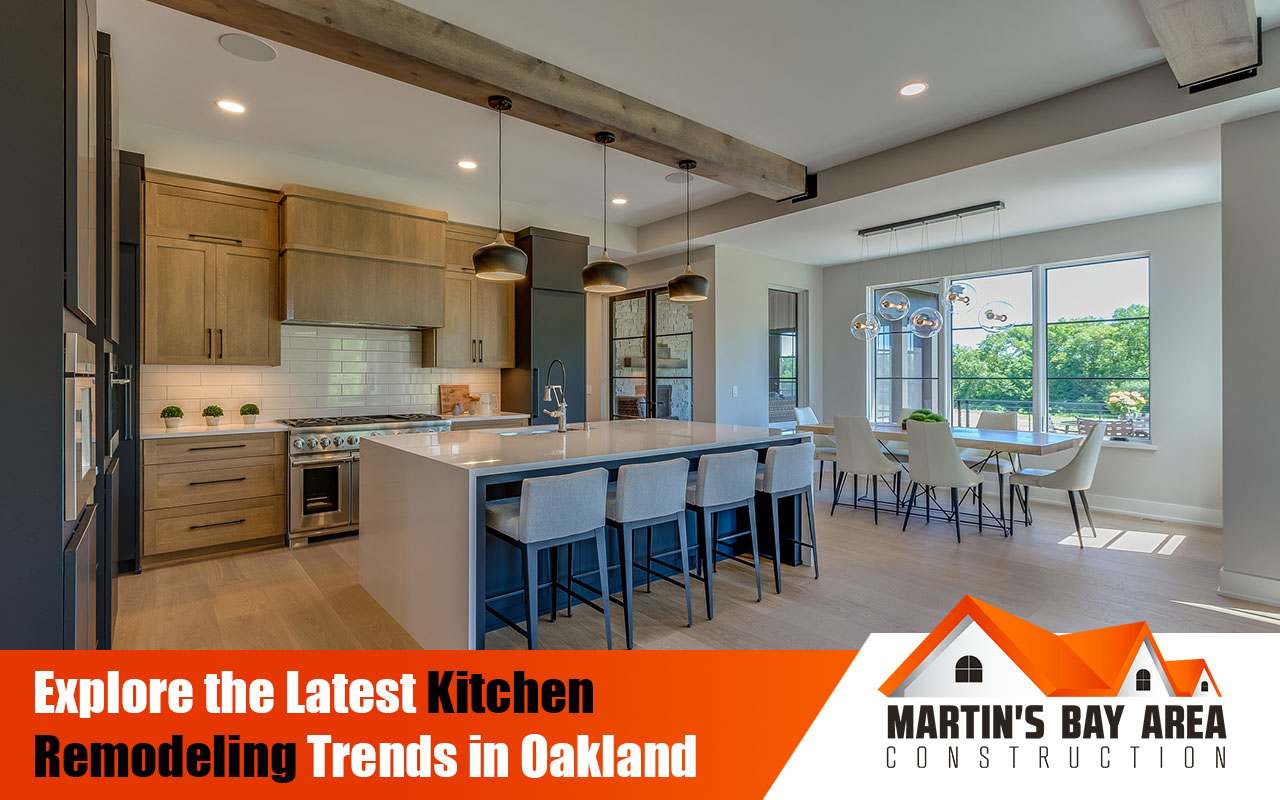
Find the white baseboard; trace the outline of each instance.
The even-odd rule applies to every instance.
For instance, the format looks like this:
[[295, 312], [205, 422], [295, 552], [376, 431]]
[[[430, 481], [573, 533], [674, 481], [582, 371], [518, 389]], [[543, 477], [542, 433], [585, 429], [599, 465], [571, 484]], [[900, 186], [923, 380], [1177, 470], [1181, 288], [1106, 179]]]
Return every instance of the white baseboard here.
[[[1089, 493], [1090, 509], [1168, 522], [1185, 523], [1220, 528], [1223, 524], [1223, 513], [1221, 509], [1216, 509]], [[1055, 490], [1033, 489], [1031, 493], [1033, 505], [1041, 503], [1048, 505], [1063, 506], [1069, 505], [1064, 492]]]
[[1220, 582], [1217, 593], [1228, 597], [1280, 607], [1280, 579], [1270, 578], [1231, 571], [1224, 567], [1220, 571]]

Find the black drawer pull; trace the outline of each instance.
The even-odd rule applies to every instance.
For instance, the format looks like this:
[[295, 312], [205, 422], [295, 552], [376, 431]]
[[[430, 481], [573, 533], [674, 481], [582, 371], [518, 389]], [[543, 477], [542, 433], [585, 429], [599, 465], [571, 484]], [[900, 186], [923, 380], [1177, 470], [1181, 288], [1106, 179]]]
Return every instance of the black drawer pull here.
[[236, 482], [242, 482], [247, 480], [247, 476], [241, 476], [241, 477], [222, 479], [218, 479], [201, 481], [189, 482], [188, 486], [195, 486], [217, 484]]
[[237, 525], [245, 523], [248, 520], [245, 518], [230, 521], [189, 526], [189, 530], [194, 530]]
[[208, 234], [189, 233], [188, 238], [194, 240], [201, 241], [206, 240], [218, 243], [223, 243], [242, 244], [243, 240], [238, 238], [220, 236]]
[[244, 443], [238, 444], [188, 447], [188, 452], [203, 451], [244, 448], [248, 446]]

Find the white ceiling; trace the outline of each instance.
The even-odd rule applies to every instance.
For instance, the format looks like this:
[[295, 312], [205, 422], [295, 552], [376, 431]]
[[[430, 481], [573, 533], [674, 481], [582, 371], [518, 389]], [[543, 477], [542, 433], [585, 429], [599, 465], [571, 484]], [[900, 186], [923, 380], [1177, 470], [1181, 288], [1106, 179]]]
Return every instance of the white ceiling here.
[[[407, 4], [819, 169], [916, 139], [1157, 62], [1162, 58], [1136, 0], [791, 0], [522, 0], [403, 0]], [[493, 113], [281, 45], [277, 61], [260, 64], [233, 58], [215, 40], [227, 28], [138, 0], [99, 0], [99, 27], [113, 34], [127, 147], [131, 124], [219, 142], [343, 164], [456, 192], [459, 206], [478, 210], [493, 193], [495, 132]], [[725, 241], [774, 254], [799, 261], [847, 260], [849, 228], [937, 210], [943, 193], [1002, 196], [1012, 204], [1006, 225], [1039, 229], [1074, 224], [1090, 209], [1141, 213], [1174, 197], [1211, 203], [1203, 188], [1217, 161], [1204, 136], [1180, 141], [1073, 153], [1070, 162], [1033, 154], [1022, 168], [995, 165], [940, 178], [941, 186], [911, 188], [860, 211], [841, 204], [784, 218], [796, 229], [778, 237], [777, 221], [723, 234]], [[522, 224], [520, 207], [561, 213], [580, 222], [600, 219], [599, 148], [589, 143], [513, 119], [507, 124], [506, 193], [516, 225]], [[610, 194], [628, 197], [626, 207], [609, 207], [610, 221], [637, 226], [683, 210], [683, 187], [662, 180], [671, 169], [617, 152], [610, 157]], [[736, 194], [728, 187], [698, 178], [692, 187], [695, 208]], [[228, 95], [246, 103], [250, 112], [236, 119], [214, 109], [213, 100]], [[931, 88], [921, 97], [901, 98], [895, 89], [911, 80], [926, 80]], [[1267, 24], [1280, 20], [1280, 0], [1258, 0]], [[465, 156], [481, 162], [481, 169], [463, 174], [454, 163]], [[1016, 218], [1016, 205], [1039, 210]]]

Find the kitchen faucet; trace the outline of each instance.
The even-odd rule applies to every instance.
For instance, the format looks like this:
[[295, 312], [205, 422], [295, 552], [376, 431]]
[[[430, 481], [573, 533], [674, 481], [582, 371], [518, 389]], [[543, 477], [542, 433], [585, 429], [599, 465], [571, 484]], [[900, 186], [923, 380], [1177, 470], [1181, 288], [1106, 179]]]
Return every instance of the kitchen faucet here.
[[565, 365], [562, 360], [556, 358], [548, 366], [547, 370], [548, 376], [554, 365], [559, 364], [561, 371], [561, 384], [548, 383], [544, 389], [543, 402], [554, 402], [558, 405], [555, 410], [545, 410], [547, 415], [557, 419], [558, 423], [558, 431], [562, 433], [567, 432], [567, 403], [565, 397], [564, 386], [567, 381], [567, 374]]

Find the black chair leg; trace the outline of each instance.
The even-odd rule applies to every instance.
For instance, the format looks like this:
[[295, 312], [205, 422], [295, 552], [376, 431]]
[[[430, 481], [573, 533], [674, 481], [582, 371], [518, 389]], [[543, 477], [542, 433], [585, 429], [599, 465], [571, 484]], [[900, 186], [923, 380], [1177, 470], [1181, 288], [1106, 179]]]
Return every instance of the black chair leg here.
[[[571, 542], [566, 545], [566, 587], [572, 587], [574, 572], [574, 543]], [[565, 617], [572, 617], [573, 609], [573, 596], [566, 591], [566, 602]]]
[[853, 476], [853, 491], [854, 501], [853, 506], [856, 510], [859, 506], [859, 476], [855, 473]]
[[598, 573], [601, 592], [605, 636], [607, 649], [612, 649], [611, 610], [610, 603], [610, 594], [608, 586], [608, 570], [606, 537], [604, 527], [596, 531], [595, 537], [598, 566]]
[[[630, 526], [622, 525], [618, 532], [618, 542], [620, 550], [620, 569], [623, 585], [623, 596], [624, 618], [626, 645], [627, 649], [633, 649], [633, 569], [632, 554], [633, 532]], [[609, 604], [607, 600], [604, 604], [607, 616]]]
[[833, 517], [834, 511], [838, 503], [840, 494], [847, 474], [838, 471], [833, 479], [833, 497], [830, 514]]
[[646, 567], [645, 582], [646, 593], [652, 593], [651, 583], [652, 579], [652, 557], [653, 527], [649, 525], [646, 529]]
[[691, 593], [688, 554], [688, 540], [686, 526], [686, 515], [682, 514], [677, 518], [677, 527], [680, 550], [683, 584], [686, 604], [687, 620], [687, 627], [692, 627]]
[[895, 510], [895, 514], [901, 514], [902, 501], [901, 490], [901, 480], [902, 474], [900, 470], [895, 472], [894, 479]]
[[1076, 532], [1080, 548], [1083, 549], [1083, 543], [1081, 527], [1075, 497], [1072, 491], [1067, 492], [1073, 517]]
[[710, 565], [714, 563], [715, 555], [715, 536], [712, 524], [713, 515], [705, 509], [701, 516], [702, 531], [701, 538], [703, 545], [704, 559], [707, 566], [704, 566], [704, 590], [707, 620], [712, 620], [714, 615], [713, 592], [713, 578], [714, 570]]
[[956, 533], [957, 543], [961, 541], [959, 509], [959, 493], [957, 488], [951, 488], [950, 492], [952, 504], [952, 512]]
[[976, 488], [977, 507], [978, 519], [978, 530], [981, 534], [983, 530], [983, 517], [984, 513], [983, 492], [983, 484], [979, 483]]
[[529, 650], [538, 650], [537, 633], [538, 605], [537, 559], [538, 553], [536, 548], [525, 546], [525, 554], [524, 577], [524, 589], [526, 600], [526, 629]]
[[781, 579], [780, 561], [782, 557], [780, 543], [778, 498], [770, 494], [770, 504], [773, 538], [774, 556], [772, 560], [775, 582], [775, 593], [780, 594], [782, 586]]
[[816, 537], [816, 520], [814, 514], [814, 504], [812, 490], [808, 490], [804, 492], [808, 514], [812, 556], [814, 569], [814, 578], [819, 579], [818, 547]]
[[879, 476], [873, 475], [868, 478], [870, 479], [872, 486], [873, 510], [873, 516], [874, 524], [878, 525], [878, 494]]
[[913, 481], [910, 487], [911, 492], [909, 501], [903, 523], [902, 529], [904, 532], [910, 519], [912, 511], [914, 507], [918, 489], [918, 484]]
[[750, 530], [750, 538], [752, 546], [752, 554], [754, 566], [756, 587], [757, 591], [757, 602], [761, 602], [763, 598], [761, 580], [758, 538], [756, 522], [754, 498], [747, 505]]
[[821, 490], [823, 484], [824, 466], [826, 462], [822, 461], [818, 461], [819, 468], [818, 473], [819, 478], [818, 485], [819, 490]]
[[558, 559], [559, 547], [551, 547], [549, 551], [549, 569], [551, 577], [550, 586], [550, 603], [551, 607], [550, 616], [550, 621], [554, 622], [557, 620], [558, 608], [558, 582], [559, 578]]
[[1078, 493], [1081, 501], [1090, 527], [1094, 538], [1098, 536], [1095, 525], [1092, 519], [1090, 506], [1085, 491], [1079, 491]]
[[931, 511], [932, 489], [931, 487], [927, 486], [923, 487], [926, 513], [926, 524], [931, 524]]

